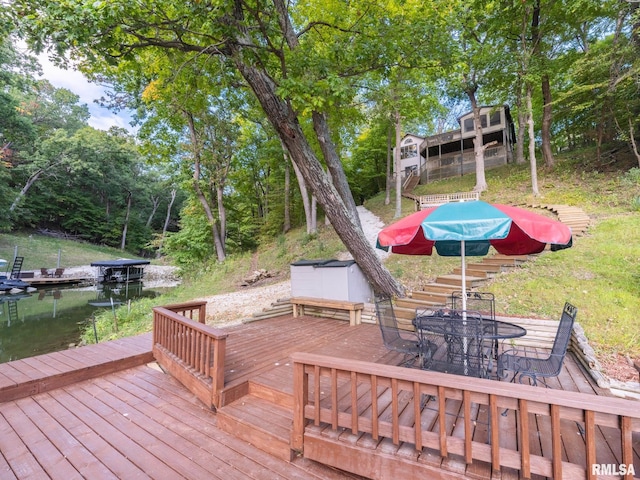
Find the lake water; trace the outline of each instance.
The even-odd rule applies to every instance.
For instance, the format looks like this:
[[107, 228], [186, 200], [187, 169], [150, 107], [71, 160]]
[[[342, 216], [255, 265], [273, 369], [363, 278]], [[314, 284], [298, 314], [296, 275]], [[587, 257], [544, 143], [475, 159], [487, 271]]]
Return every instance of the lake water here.
[[111, 300], [116, 306], [141, 298], [153, 298], [171, 289], [169, 288], [145, 288], [142, 282], [133, 282], [116, 286], [98, 285], [82, 288], [68, 288], [40, 289], [30, 294], [26, 293], [14, 295], [0, 295], [0, 363], [66, 349], [72, 344], [77, 344], [83, 331], [95, 312], [111, 308]]

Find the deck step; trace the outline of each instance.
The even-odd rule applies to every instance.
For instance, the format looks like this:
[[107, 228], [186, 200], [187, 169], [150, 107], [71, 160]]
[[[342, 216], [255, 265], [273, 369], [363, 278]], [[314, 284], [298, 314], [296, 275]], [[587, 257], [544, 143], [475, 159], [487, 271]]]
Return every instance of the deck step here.
[[[479, 262], [474, 265], [489, 265], [495, 267], [499, 267], [502, 271], [517, 267], [537, 258], [538, 254], [522, 255], [510, 255], [496, 254], [491, 256], [485, 257]], [[483, 268], [475, 266], [471, 268]], [[549, 247], [547, 244], [547, 250]]]
[[[454, 286], [458, 286], [458, 291], [462, 286], [462, 275], [448, 274], [450, 275], [442, 275], [436, 278], [436, 283], [440, 283], [449, 284]], [[466, 277], [466, 288], [473, 288], [478, 286], [482, 284], [487, 278], [473, 277]]]
[[[475, 269], [467, 267], [465, 271], [467, 277], [476, 277], [486, 279], [492, 277], [494, 273], [481, 269]], [[461, 267], [453, 269], [452, 273], [457, 275], [461, 275], [462, 271]]]
[[279, 406], [269, 401], [252, 394], [249, 394], [217, 410], [218, 427], [244, 441], [273, 456], [286, 461], [292, 461], [293, 455], [290, 446], [290, 433], [292, 429], [292, 409], [285, 407]]
[[412, 299], [434, 305], [445, 305], [452, 295], [448, 292], [442, 292], [426, 290], [421, 291], [414, 291], [410, 294]]
[[249, 394], [275, 404], [277, 406], [293, 409], [294, 400], [292, 390], [288, 391], [283, 391], [282, 382], [282, 378], [288, 378], [291, 374], [291, 367], [287, 364], [276, 366], [269, 372], [256, 377], [249, 382], [248, 394]]
[[456, 285], [433, 282], [434, 283], [429, 283], [422, 286], [422, 289], [417, 291], [426, 292], [437, 292], [444, 293], [450, 296], [452, 292], [456, 291], [460, 291], [460, 284]]
[[[484, 263], [469, 263], [465, 266], [467, 266], [467, 270], [479, 270], [489, 274], [493, 274], [498, 273], [502, 271], [502, 267], [498, 264]], [[458, 267], [460, 270], [462, 268]]]

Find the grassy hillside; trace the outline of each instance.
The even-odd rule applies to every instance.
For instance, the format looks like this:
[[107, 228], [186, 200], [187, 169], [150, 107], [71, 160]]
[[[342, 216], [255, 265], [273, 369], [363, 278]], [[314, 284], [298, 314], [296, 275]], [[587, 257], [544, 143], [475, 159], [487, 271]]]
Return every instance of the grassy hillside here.
[[[518, 270], [499, 275], [484, 289], [495, 294], [497, 311], [505, 314], [557, 318], [565, 301], [569, 301], [578, 307], [578, 321], [584, 328], [591, 343], [601, 355], [623, 354], [640, 359], [640, 333], [637, 317], [640, 305], [640, 214], [637, 207], [640, 196], [640, 172], [610, 171], [590, 161], [591, 152], [582, 152], [560, 158], [554, 171], [538, 170], [540, 197], [532, 196], [528, 166], [508, 166], [487, 172], [489, 191], [482, 193], [482, 199], [491, 202], [526, 205], [530, 203], [561, 204], [581, 207], [592, 219], [594, 224], [584, 236], [576, 239], [573, 248], [555, 253], [545, 253]], [[419, 258], [398, 255], [389, 257], [385, 265], [410, 288], [418, 288], [420, 284], [459, 265], [460, 260], [434, 257]], [[420, 194], [468, 191], [474, 187], [475, 175], [463, 177], [419, 187], [414, 193]], [[386, 222], [392, 221], [393, 211], [378, 198], [367, 203], [367, 207], [378, 214]], [[409, 204], [405, 213], [412, 211]]]
[[92, 261], [114, 259], [123, 257], [130, 258], [138, 258], [126, 252], [113, 248], [96, 246], [86, 243], [32, 234], [11, 233], [13, 234], [0, 234], [0, 258], [7, 260], [10, 266], [16, 252], [18, 256], [24, 256], [23, 270], [34, 270], [39, 271], [40, 268], [55, 268], [58, 264], [58, 256], [60, 256], [60, 266], [65, 268], [85, 265], [89, 265]]

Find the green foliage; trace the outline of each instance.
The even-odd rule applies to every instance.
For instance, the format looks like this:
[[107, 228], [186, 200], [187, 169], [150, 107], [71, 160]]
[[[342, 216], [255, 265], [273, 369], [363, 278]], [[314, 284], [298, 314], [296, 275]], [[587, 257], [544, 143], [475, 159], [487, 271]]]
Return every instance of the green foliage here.
[[622, 177], [622, 184], [627, 187], [632, 188], [636, 188], [640, 187], [640, 168], [635, 167], [626, 172]]
[[[636, 321], [640, 295], [639, 246], [629, 240], [637, 237], [640, 230], [640, 215], [628, 213], [628, 207], [607, 201], [607, 193], [613, 184], [617, 190], [629, 189], [626, 182], [637, 173], [580, 174], [579, 162], [571, 155], [560, 159], [556, 171], [544, 171], [545, 195], [554, 201], [589, 198], [587, 204], [577, 204], [591, 215], [595, 223], [585, 236], [576, 239], [572, 248], [557, 252], [547, 252], [522, 267], [497, 275], [484, 289], [496, 295], [498, 312], [508, 315], [520, 315], [556, 319], [564, 302], [569, 300], [579, 308], [578, 321], [599, 353], [620, 352], [636, 357], [640, 354]], [[317, 235], [308, 236], [302, 227], [269, 241], [264, 239], [253, 254], [231, 255], [223, 265], [210, 258], [193, 265], [183, 286], [176, 290], [170, 299], [161, 299], [157, 302], [182, 301], [234, 290], [246, 274], [257, 268], [263, 268], [284, 279], [288, 275], [290, 263], [302, 259], [337, 258], [344, 249], [331, 227], [322, 226]], [[391, 255], [385, 260], [386, 267], [409, 289], [416, 289], [459, 266], [460, 258], [434, 256], [423, 257]], [[529, 188], [526, 167], [508, 165], [491, 171], [488, 177], [490, 189], [485, 200], [506, 203], [526, 203]], [[473, 174], [419, 187], [426, 193], [464, 191], [474, 184]], [[378, 195], [366, 201], [366, 207], [388, 223], [393, 221], [394, 206], [384, 206], [384, 195]], [[147, 331], [151, 326], [150, 311], [140, 313], [139, 331]], [[123, 332], [135, 332], [135, 328], [126, 326], [125, 313], [118, 313]], [[415, 208], [411, 201], [403, 200], [403, 214], [410, 214]], [[112, 315], [105, 315], [105, 332], [109, 333], [113, 323]], [[574, 175], [569, 174], [574, 165]]]
[[202, 209], [192, 201], [186, 204], [181, 215], [180, 227], [179, 231], [167, 234], [163, 248], [163, 252], [174, 260], [177, 266], [187, 269], [193, 269], [215, 254], [210, 226]]

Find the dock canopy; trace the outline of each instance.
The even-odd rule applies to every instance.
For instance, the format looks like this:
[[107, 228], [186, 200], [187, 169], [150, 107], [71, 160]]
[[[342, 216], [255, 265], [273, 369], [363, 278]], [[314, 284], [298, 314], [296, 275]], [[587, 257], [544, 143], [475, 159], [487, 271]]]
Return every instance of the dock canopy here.
[[92, 262], [90, 266], [99, 268], [98, 281], [101, 283], [117, 283], [141, 280], [143, 276], [143, 266], [150, 264], [150, 261], [144, 260], [120, 259], [116, 260], [109, 260]]

